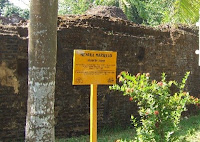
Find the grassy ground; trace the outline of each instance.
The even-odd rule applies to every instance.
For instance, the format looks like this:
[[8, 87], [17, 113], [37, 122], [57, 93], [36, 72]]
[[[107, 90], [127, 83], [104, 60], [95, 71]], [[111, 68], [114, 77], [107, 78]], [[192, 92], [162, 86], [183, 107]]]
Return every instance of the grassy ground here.
[[[180, 130], [175, 135], [181, 139], [180, 142], [200, 142], [200, 113], [199, 115], [188, 117], [190, 118], [185, 118], [181, 121], [180, 126]], [[132, 129], [128, 129], [124, 130], [120, 129], [115, 129], [113, 130], [104, 130], [100, 133], [98, 135], [98, 142], [115, 142], [118, 140], [119, 140], [118, 142], [121, 140], [128, 142], [129, 142], [133, 139], [134, 135], [134, 130]], [[55, 142], [89, 142], [89, 136], [80, 136], [82, 137], [77, 137], [65, 139], [60, 139]]]
[[[133, 129], [129, 129], [123, 130], [119, 128], [111, 130], [104, 129], [101, 133], [98, 134], [98, 142], [114, 142], [118, 140], [119, 139], [125, 139], [129, 140], [133, 139], [134, 135], [134, 131]], [[55, 142], [89, 142], [89, 136], [87, 135], [88, 136], [83, 136], [70, 138], [66, 139], [60, 139]]]
[[190, 118], [185, 118], [181, 121], [180, 125], [180, 129], [176, 134], [181, 140], [181, 142], [200, 142], [200, 113], [199, 115], [188, 117]]

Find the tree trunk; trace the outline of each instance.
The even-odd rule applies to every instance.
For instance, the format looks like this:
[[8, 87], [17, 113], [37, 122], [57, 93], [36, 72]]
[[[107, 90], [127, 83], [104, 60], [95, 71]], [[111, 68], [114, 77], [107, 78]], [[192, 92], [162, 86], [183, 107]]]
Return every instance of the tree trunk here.
[[29, 36], [29, 40], [28, 57], [29, 61], [28, 84], [28, 90], [27, 113], [26, 121], [25, 140], [28, 142], [42, 142], [46, 141], [53, 142], [55, 141], [54, 118], [54, 104], [55, 80], [56, 66], [57, 44], [57, 18], [58, 0], [31, 0], [30, 5], [30, 13]]

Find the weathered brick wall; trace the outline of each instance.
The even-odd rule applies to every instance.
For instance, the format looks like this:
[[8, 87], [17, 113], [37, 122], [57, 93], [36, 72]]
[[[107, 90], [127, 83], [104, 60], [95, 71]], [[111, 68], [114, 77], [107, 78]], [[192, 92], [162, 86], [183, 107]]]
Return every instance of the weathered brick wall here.
[[[169, 79], [173, 79], [180, 80], [184, 75], [186, 71], [192, 71], [186, 88], [189, 92], [195, 96], [199, 96], [199, 91], [198, 87], [200, 83], [198, 61], [198, 56], [194, 53], [198, 46], [198, 33], [197, 29], [180, 27], [176, 30], [172, 28], [153, 28], [136, 25], [129, 22], [117, 19], [89, 16], [72, 16], [58, 19], [58, 47], [57, 62], [56, 85], [55, 101], [56, 131], [56, 137], [60, 138], [89, 133], [89, 100], [90, 90], [89, 86], [72, 86], [72, 71], [73, 49], [101, 50], [117, 51], [118, 55], [117, 62], [117, 74], [124, 70], [128, 71], [133, 74], [140, 72], [149, 72], [152, 76], [152, 78], [159, 79], [162, 72], [166, 72]], [[1, 62], [5, 62], [8, 69], [12, 70], [20, 85], [19, 93], [15, 95], [13, 87], [9, 87], [0, 85], [0, 141], [18, 141], [24, 138], [24, 134], [26, 111], [27, 89], [28, 60], [27, 53], [27, 47], [28, 43], [27, 36], [27, 28], [19, 27], [0, 26], [0, 58]], [[128, 97], [123, 97], [119, 92], [110, 92], [107, 86], [98, 86], [98, 126], [100, 130], [104, 126], [111, 126], [120, 125], [125, 126], [130, 123], [130, 114], [136, 114], [136, 106], [129, 102]]]
[[[8, 70], [9, 71], [14, 71], [14, 76], [16, 76], [18, 81], [19, 81], [20, 85], [18, 94], [16, 94], [14, 88], [12, 87], [2, 86], [2, 81], [5, 81], [7, 84], [9, 80], [13, 82], [13, 75], [9, 74], [4, 75], [4, 69], [1, 68], [0, 73], [0, 129], [0, 141], [18, 141], [23, 138], [24, 134], [26, 111], [27, 89], [27, 44], [28, 44], [27, 40], [24, 40], [23, 37], [19, 37], [19, 35], [18, 31], [20, 31], [24, 32], [28, 29], [23, 29], [23, 28], [0, 26], [0, 55], [1, 65], [2, 67], [2, 62], [5, 62], [7, 67], [6, 74]], [[2, 76], [3, 74], [4, 78]]]

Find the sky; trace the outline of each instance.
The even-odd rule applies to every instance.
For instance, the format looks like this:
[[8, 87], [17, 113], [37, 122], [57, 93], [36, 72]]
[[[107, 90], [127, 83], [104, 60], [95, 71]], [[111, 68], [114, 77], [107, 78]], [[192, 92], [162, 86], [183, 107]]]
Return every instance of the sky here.
[[10, 2], [11, 3], [12, 3], [17, 6], [23, 9], [28, 9], [29, 7], [29, 1], [31, 0], [9, 0]]

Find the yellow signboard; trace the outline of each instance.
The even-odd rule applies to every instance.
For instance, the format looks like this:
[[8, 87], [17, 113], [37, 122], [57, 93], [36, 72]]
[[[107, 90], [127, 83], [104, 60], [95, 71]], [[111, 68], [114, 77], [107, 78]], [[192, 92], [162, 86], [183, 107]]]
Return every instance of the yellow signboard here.
[[84, 85], [97, 84], [106, 85], [115, 84], [116, 82], [116, 66], [117, 52], [107, 51], [84, 50], [74, 50], [73, 69], [73, 85]]

